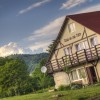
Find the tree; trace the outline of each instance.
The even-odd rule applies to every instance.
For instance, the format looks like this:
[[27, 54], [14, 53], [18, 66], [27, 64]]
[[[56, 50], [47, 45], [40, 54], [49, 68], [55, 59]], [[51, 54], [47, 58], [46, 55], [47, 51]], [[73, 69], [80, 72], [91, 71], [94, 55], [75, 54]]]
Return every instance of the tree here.
[[32, 74], [33, 79], [34, 81], [33, 82], [35, 91], [36, 90], [37, 90], [49, 87], [49, 86], [53, 86], [54, 85], [54, 81], [53, 78], [48, 75], [46, 74], [48, 73], [43, 74], [41, 71], [41, 67], [45, 65], [46, 61], [46, 59], [42, 59], [39, 64], [39, 66], [37, 66], [37, 67]]
[[50, 53], [51, 53], [54, 48], [55, 44], [56, 46], [56, 41], [54, 39], [52, 42], [48, 47], [47, 51]]
[[9, 96], [11, 96], [25, 94], [31, 92], [32, 92], [32, 88], [31, 79], [29, 76], [29, 73], [27, 71], [27, 66], [24, 61], [17, 59], [8, 59], [10, 60], [4, 59], [6, 63], [3, 64], [5, 65], [0, 66], [0, 90], [1, 88], [0, 93], [2, 97]]

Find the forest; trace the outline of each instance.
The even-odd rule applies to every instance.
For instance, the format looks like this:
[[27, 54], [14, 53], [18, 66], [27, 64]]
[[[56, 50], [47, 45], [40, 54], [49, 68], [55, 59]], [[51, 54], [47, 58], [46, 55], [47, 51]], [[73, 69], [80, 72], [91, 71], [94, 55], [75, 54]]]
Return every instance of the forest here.
[[12, 96], [21, 95], [30, 93], [35, 92], [39, 90], [41, 90], [45, 88], [47, 88], [51, 86], [54, 86], [54, 83], [53, 78], [46, 73], [41, 73], [41, 67], [44, 66], [47, 60], [48, 56], [48, 54], [42, 53], [44, 54], [27, 55], [29, 54], [21, 55], [13, 55], [3, 58], [4, 57], [0, 57], [0, 98]]

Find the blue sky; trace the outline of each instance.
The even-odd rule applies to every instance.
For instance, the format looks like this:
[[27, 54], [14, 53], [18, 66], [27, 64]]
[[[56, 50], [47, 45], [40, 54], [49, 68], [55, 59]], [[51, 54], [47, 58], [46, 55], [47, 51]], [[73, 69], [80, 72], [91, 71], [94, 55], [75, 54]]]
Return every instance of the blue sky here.
[[66, 15], [72, 14], [79, 13], [94, 11], [100, 11], [100, 1], [98, 0], [0, 0], [0, 56], [6, 56], [10, 54], [23, 53], [28, 53], [28, 54], [32, 53], [32, 54], [36, 53], [45, 52], [48, 46], [51, 42], [53, 40], [57, 37], [59, 30], [61, 26]]

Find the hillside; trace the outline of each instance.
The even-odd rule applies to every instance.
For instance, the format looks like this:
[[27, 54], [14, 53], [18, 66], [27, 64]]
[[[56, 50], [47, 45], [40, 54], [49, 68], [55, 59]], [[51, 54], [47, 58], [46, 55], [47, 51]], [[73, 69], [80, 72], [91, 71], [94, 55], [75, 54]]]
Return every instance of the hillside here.
[[[11, 97], [0, 99], [1, 100], [100, 100], [100, 86], [95, 86], [97, 85], [93, 86], [90, 86], [82, 89], [72, 90], [62, 91], [48, 92], [47, 91], [43, 93], [34, 93], [26, 95], [20, 96]], [[60, 96], [57, 96], [58, 95]]]
[[39, 63], [41, 60], [41, 59], [46, 58], [48, 58], [48, 53], [41, 53], [39, 54], [16, 54], [8, 56], [8, 58], [11, 58], [16, 59], [16, 58], [24, 60], [28, 66], [29, 66], [28, 71], [31, 73], [34, 69]]

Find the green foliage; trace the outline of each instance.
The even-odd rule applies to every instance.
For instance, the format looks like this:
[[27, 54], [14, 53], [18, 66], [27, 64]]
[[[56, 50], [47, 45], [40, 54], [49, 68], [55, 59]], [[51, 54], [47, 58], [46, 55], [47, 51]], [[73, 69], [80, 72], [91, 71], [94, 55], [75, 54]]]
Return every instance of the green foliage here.
[[70, 90], [70, 86], [68, 85], [62, 85], [60, 86], [59, 86], [58, 90], [61, 91]]
[[51, 53], [54, 48], [55, 47], [57, 43], [56, 40], [53, 40], [52, 42], [48, 47], [47, 51], [50, 53]]
[[[88, 87], [87, 87], [83, 89], [72, 90], [64, 91], [60, 91], [52, 92], [48, 93], [50, 92], [40, 93], [30, 94], [21, 96], [17, 96], [9, 98], [0, 99], [0, 100], [99, 100], [99, 99], [100, 98], [100, 92], [100, 86], [91, 86], [93, 87], [90, 86]], [[52, 97], [55, 95], [59, 95], [57, 94], [61, 94], [65, 96], [59, 97]], [[43, 92], [41, 91], [43, 90], [39, 91], [39, 92]], [[99, 98], [97, 98], [96, 98], [98, 96]], [[95, 98], [95, 99], [92, 98], [94, 98], [95, 96]]]
[[40, 60], [40, 64], [41, 68], [43, 66], [45, 66], [45, 63], [48, 61], [46, 60], [48, 59], [44, 58]]
[[45, 73], [45, 74], [41, 72], [41, 67], [45, 65], [46, 61], [46, 59], [42, 59], [39, 64], [39, 67], [38, 65], [32, 74], [32, 77], [34, 81], [33, 82], [34, 89], [37, 90], [46, 88], [50, 86], [53, 86], [54, 84], [54, 82], [53, 77], [52, 77], [46, 74], [48, 73]]
[[[30, 92], [38, 90], [49, 87], [54, 85], [54, 83], [53, 78], [46, 74], [41, 73], [41, 70], [40, 70], [42, 66], [44, 66], [47, 59], [48, 58], [43, 59], [45, 58], [39, 60], [39, 63], [35, 64], [36, 67], [31, 76], [29, 76], [30, 72], [29, 74], [28, 69], [29, 68], [27, 63], [24, 62], [26, 61], [22, 59], [18, 59], [20, 58], [15, 56], [15, 58], [11, 57], [10, 59], [10, 57], [4, 58], [0, 58], [0, 97], [5, 97], [19, 95], [30, 93]], [[21, 54], [20, 57], [22, 57]], [[26, 57], [25, 59], [27, 59]], [[31, 60], [33, 60], [32, 58]]]
[[68, 66], [66, 66], [62, 69], [68, 74], [71, 72], [71, 68]]
[[75, 90], [73, 89], [79, 89], [83, 87], [82, 84], [76, 83], [71, 83], [71, 89]]
[[[27, 66], [24, 62], [24, 61], [17, 59], [13, 59], [3, 58], [3, 62], [1, 66], [0, 67], [0, 97], [2, 97], [11, 96], [24, 94], [32, 92], [32, 88], [31, 79], [29, 76], [29, 73], [27, 71]], [[1, 59], [0, 63], [2, 61]]]
[[36, 68], [39, 63], [43, 58], [47, 59], [48, 57], [48, 53], [41, 53], [39, 54], [16, 54], [8, 56], [8, 58], [17, 59], [19, 59], [24, 60], [28, 67], [28, 72], [32, 73], [35, 68]]

